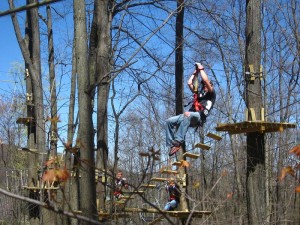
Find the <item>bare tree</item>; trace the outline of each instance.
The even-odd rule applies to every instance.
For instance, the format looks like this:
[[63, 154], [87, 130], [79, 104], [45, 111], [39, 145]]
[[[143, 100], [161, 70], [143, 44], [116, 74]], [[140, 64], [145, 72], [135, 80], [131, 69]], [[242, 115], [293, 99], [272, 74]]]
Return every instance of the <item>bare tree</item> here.
[[74, 3], [74, 13], [75, 45], [76, 69], [78, 77], [78, 88], [79, 110], [79, 128], [80, 166], [80, 174], [81, 178], [80, 183], [80, 208], [83, 214], [90, 218], [96, 218], [97, 211], [96, 202], [95, 175], [94, 154], [93, 136], [92, 116], [91, 97], [88, 92], [89, 87], [88, 60], [87, 32], [86, 25], [85, 0], [76, 0]]
[[[32, 97], [32, 101], [33, 105], [28, 104], [27, 116], [33, 118], [32, 123], [27, 124], [28, 128], [28, 148], [34, 149], [38, 149], [39, 152], [45, 152], [46, 149], [44, 115], [43, 92], [41, 72], [40, 43], [40, 35], [38, 17], [38, 8], [33, 8], [27, 11], [27, 21], [25, 31], [25, 38], [22, 37], [22, 33], [15, 13], [11, 14], [12, 19], [16, 35], [23, 57], [25, 60], [25, 66], [28, 71], [26, 75], [26, 84], [27, 94]], [[33, 156], [29, 156], [29, 173], [28, 186], [37, 186], [38, 180], [37, 172], [35, 167], [39, 161], [37, 153]], [[29, 210], [32, 224], [37, 223], [40, 216], [37, 206], [33, 206], [33, 210]], [[15, 8], [13, 0], [9, 0], [9, 5], [11, 9]], [[27, 0], [28, 4], [36, 2], [35, 0]], [[30, 194], [35, 195], [32, 193], [28, 193]]]

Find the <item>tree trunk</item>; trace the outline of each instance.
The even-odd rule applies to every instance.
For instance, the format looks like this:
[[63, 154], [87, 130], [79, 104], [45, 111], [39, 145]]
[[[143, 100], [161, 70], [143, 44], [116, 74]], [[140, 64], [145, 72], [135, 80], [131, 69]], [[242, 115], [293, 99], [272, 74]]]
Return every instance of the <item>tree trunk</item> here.
[[[33, 9], [27, 10], [26, 19], [25, 37], [23, 40], [21, 31], [15, 13], [11, 14], [11, 16], [15, 31], [18, 43], [21, 49], [22, 54], [25, 61], [26, 75], [26, 87], [27, 95], [31, 97], [32, 104], [27, 104], [27, 116], [33, 118], [34, 122], [28, 125], [28, 149], [36, 149], [40, 152], [45, 152], [45, 130], [44, 117], [43, 94], [41, 74], [40, 45], [40, 36], [38, 16], [38, 8], [31, 8]], [[38, 155], [34, 154], [35, 155], [28, 155], [29, 168], [28, 177], [28, 186], [37, 186], [39, 181], [39, 177], [42, 171], [38, 175], [36, 168], [37, 163], [43, 164], [44, 158], [39, 159]], [[38, 224], [38, 217], [43, 223], [43, 217], [46, 217], [46, 212], [41, 215], [38, 206], [32, 205], [29, 208], [30, 224]], [[37, 198], [40, 196], [35, 193], [29, 191], [29, 196], [33, 198]], [[13, 0], [9, 0], [10, 9], [15, 8]], [[27, 0], [27, 4], [37, 2], [34, 0]], [[43, 157], [42, 153], [41, 157]], [[43, 196], [41, 196], [42, 200]]]
[[[94, 154], [93, 137], [92, 115], [91, 98], [88, 92], [89, 88], [88, 59], [88, 55], [86, 23], [85, 4], [85, 0], [74, 0], [74, 16], [75, 38], [75, 53], [77, 69], [76, 69], [78, 76], [78, 88], [79, 110], [79, 140], [78, 142], [80, 146], [80, 182], [80, 208], [84, 216], [95, 219], [97, 219], [95, 176]], [[87, 221], [81, 224], [88, 224]]]
[[[102, 169], [107, 170], [108, 150], [108, 122], [107, 107], [108, 99], [109, 95], [110, 83], [106, 82], [109, 78], [109, 74], [111, 70], [112, 58], [113, 57], [111, 43], [111, 28], [112, 12], [109, 10], [114, 7], [111, 6], [112, 2], [108, 0], [102, 1], [95, 1], [95, 8], [97, 31], [97, 37], [98, 39], [96, 53], [97, 51], [96, 64], [96, 79], [98, 92], [97, 93], [97, 152], [96, 167]], [[99, 187], [99, 192], [100, 208], [106, 211], [105, 207], [106, 180], [106, 178], [104, 184]]]
[[[249, 225], [256, 224], [263, 224], [266, 218], [265, 212], [266, 212], [265, 178], [266, 177], [265, 168], [264, 133], [255, 132], [247, 133], [247, 161], [246, 190], [247, 201], [248, 221]], [[247, 0], [246, 7], [246, 14], [247, 18], [246, 25], [246, 49], [245, 64], [246, 72], [250, 72], [250, 76], [254, 76], [259, 75], [261, 59], [261, 4], [260, 0]], [[260, 111], [263, 106], [262, 99], [261, 80], [258, 76], [252, 81], [249, 76], [246, 79], [246, 104], [248, 109], [253, 108], [255, 112], [257, 119], [260, 120]], [[250, 70], [250, 65], [253, 66], [254, 71]]]
[[[76, 64], [75, 49], [74, 51], [75, 44], [73, 44], [72, 63], [71, 85], [70, 92], [70, 100], [68, 122], [68, 138], [67, 136], [68, 143], [66, 150], [65, 163], [66, 167], [71, 173], [71, 177], [67, 181], [65, 186], [64, 191], [66, 198], [67, 205], [66, 202], [63, 207], [67, 211], [71, 209], [67, 206], [70, 206], [72, 210], [79, 210], [79, 173], [78, 164], [79, 160], [78, 159], [79, 155], [76, 151], [70, 151], [68, 147], [73, 148], [74, 136], [76, 124], [74, 120], [75, 106], [76, 79]], [[78, 225], [78, 220], [72, 218], [68, 218], [64, 217], [63, 220], [63, 225]]]
[[183, 25], [184, 15], [184, 0], [178, 0], [177, 3], [177, 7], [176, 28], [176, 32], [175, 36], [176, 36], [175, 57], [175, 80], [176, 88], [175, 93], [176, 111], [176, 115], [182, 114], [183, 112], [183, 89], [184, 91], [183, 84], [183, 76], [184, 78], [183, 71], [183, 46], [184, 40], [183, 33], [184, 23]]

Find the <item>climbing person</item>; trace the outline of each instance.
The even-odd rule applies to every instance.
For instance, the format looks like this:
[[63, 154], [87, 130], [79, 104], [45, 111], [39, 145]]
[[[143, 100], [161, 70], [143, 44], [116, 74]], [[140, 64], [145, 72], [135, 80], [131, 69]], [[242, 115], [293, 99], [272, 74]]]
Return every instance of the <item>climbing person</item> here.
[[180, 202], [180, 198], [181, 192], [179, 188], [178, 183], [177, 185], [173, 179], [171, 179], [166, 185], [166, 190], [168, 194], [168, 201], [165, 206], [164, 209], [166, 211], [172, 211], [176, 208], [177, 208]]
[[118, 171], [116, 176], [114, 189], [114, 193], [113, 193], [117, 201], [118, 200], [123, 196], [123, 188], [128, 189], [128, 184], [126, 178], [123, 177], [122, 171]]
[[[213, 87], [213, 83], [209, 80], [204, 68], [201, 63], [195, 63], [195, 70], [188, 80], [188, 86], [194, 95], [194, 99], [192, 107], [188, 111], [176, 116], [172, 116], [166, 120], [166, 146], [170, 149], [169, 156], [173, 155], [180, 150], [185, 140], [185, 137], [189, 127], [195, 127], [202, 126], [206, 121], [206, 119], [210, 112], [213, 107], [216, 97], [215, 91]], [[198, 76], [200, 73], [201, 79], [201, 88], [199, 92], [196, 84], [198, 80]]]

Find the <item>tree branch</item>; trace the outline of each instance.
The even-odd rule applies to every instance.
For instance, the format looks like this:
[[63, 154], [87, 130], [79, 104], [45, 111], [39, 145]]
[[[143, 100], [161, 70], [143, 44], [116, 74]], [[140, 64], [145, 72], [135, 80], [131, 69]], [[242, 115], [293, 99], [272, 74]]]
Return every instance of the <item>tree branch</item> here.
[[39, 2], [28, 4], [27, 5], [16, 8], [10, 9], [6, 11], [2, 12], [0, 12], [0, 17], [8, 15], [13, 13], [17, 13], [18, 12], [27, 10], [35, 7], [39, 7], [44, 5], [54, 3], [62, 0], [45, 0], [41, 2]]

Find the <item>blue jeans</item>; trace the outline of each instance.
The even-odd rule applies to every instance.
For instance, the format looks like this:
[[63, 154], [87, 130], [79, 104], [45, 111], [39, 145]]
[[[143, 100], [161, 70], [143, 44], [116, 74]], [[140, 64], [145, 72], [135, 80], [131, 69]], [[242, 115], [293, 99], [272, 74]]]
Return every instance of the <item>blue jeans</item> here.
[[196, 127], [200, 125], [201, 119], [199, 112], [190, 112], [190, 116], [188, 116], [188, 117], [183, 114], [171, 117], [166, 120], [166, 146], [169, 148], [173, 146], [172, 142], [175, 140], [181, 143], [185, 142], [185, 137], [189, 127]]
[[170, 201], [165, 205], [164, 210], [166, 211], [170, 211], [175, 209], [175, 207], [176, 209], [178, 205], [176, 201], [177, 200], [172, 200]]

